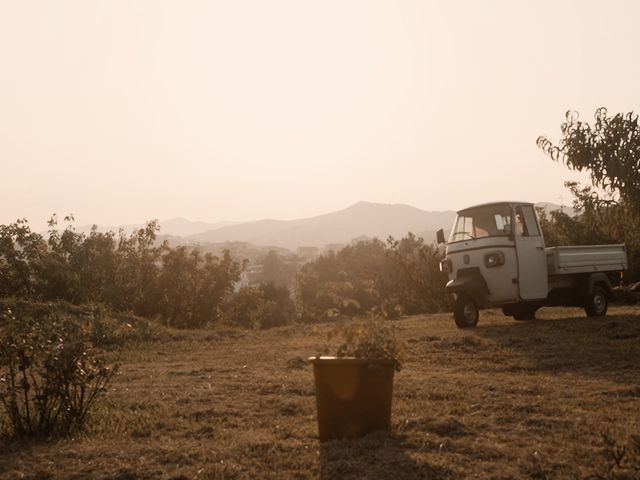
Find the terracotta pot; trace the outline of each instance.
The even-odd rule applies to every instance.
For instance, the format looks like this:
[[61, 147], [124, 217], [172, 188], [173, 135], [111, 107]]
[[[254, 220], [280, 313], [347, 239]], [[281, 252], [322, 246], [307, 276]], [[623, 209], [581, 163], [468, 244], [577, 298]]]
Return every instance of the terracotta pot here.
[[320, 441], [335, 439], [359, 437], [378, 430], [390, 430], [393, 378], [396, 364], [390, 360], [326, 357], [310, 357], [309, 361], [313, 364], [315, 381], [319, 432]]

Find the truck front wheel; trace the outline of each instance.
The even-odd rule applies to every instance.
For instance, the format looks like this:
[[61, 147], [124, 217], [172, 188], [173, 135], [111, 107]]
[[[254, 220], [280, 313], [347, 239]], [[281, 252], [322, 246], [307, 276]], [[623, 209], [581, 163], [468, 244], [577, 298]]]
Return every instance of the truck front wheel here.
[[479, 317], [478, 307], [471, 296], [463, 294], [457, 294], [456, 297], [453, 310], [455, 322], [458, 328], [472, 328], [477, 325]]
[[608, 307], [608, 300], [607, 293], [603, 287], [599, 286], [595, 286], [592, 293], [588, 296], [584, 307], [586, 313], [588, 317], [602, 316], [606, 315]]

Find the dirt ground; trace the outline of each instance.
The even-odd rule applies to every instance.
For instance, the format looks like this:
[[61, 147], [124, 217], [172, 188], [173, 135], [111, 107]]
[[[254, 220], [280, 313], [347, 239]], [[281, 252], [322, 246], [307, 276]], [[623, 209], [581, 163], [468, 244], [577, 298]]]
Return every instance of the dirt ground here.
[[395, 321], [398, 337], [405, 342], [404, 363], [395, 380], [391, 433], [376, 433], [359, 440], [318, 443], [313, 372], [305, 359], [323, 347], [329, 326], [292, 326], [262, 332], [210, 331], [189, 332], [170, 342], [148, 344], [120, 352], [121, 369], [82, 436], [53, 443], [8, 442], [0, 446], [0, 478], [56, 479], [60, 478], [137, 479], [288, 479], [346, 479], [585, 478], [604, 466], [602, 434], [608, 434], [623, 440], [640, 431], [640, 307], [614, 307], [606, 318], [586, 318], [579, 309], [544, 309], [533, 322], [515, 322], [495, 311], [483, 311], [478, 329], [458, 330], [449, 315], [417, 316]]

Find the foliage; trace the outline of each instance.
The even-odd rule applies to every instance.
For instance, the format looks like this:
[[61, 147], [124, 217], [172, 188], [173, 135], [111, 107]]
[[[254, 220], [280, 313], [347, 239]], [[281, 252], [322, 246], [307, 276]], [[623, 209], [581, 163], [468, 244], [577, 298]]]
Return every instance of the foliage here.
[[278, 286], [272, 283], [263, 284], [258, 287], [262, 292], [265, 304], [259, 314], [260, 324], [261, 328], [269, 328], [289, 324], [295, 317], [295, 310], [293, 302], [290, 295], [289, 289], [283, 286]]
[[394, 316], [403, 312], [410, 313], [436, 312], [448, 308], [444, 290], [446, 278], [438, 269], [438, 263], [442, 256], [435, 246], [426, 245], [423, 239], [410, 234], [398, 241], [390, 238], [386, 244], [378, 240], [362, 241], [346, 247], [336, 253], [330, 252], [304, 265], [296, 276], [294, 284], [294, 297], [298, 314], [304, 321], [317, 321], [327, 318], [326, 312], [336, 308], [349, 315], [361, 315], [377, 307], [386, 316]]
[[607, 108], [599, 108], [595, 114], [594, 124], [580, 121], [577, 112], [567, 111], [565, 121], [561, 126], [562, 138], [557, 145], [542, 135], [537, 140], [538, 146], [555, 161], [563, 161], [570, 169], [581, 171], [585, 169], [589, 171], [593, 185], [602, 189], [611, 195], [618, 195], [619, 199], [640, 211], [640, 128], [638, 122], [638, 115], [633, 112], [608, 115]]
[[302, 267], [293, 284], [295, 308], [290, 299], [289, 286], [297, 265], [270, 251], [264, 259], [264, 277], [273, 280], [266, 282], [255, 291], [232, 293], [245, 264], [234, 260], [227, 250], [219, 257], [193, 247], [183, 246], [171, 247], [157, 241], [158, 223], [154, 221], [128, 235], [123, 232], [98, 232], [95, 227], [86, 235], [73, 230], [73, 216], [65, 217], [65, 229], [59, 230], [56, 216], [51, 219], [47, 239], [31, 231], [24, 220], [0, 228], [0, 295], [42, 301], [65, 301], [74, 304], [96, 304], [150, 318], [158, 317], [165, 326], [180, 328], [203, 328], [221, 320], [248, 328], [265, 328], [289, 323], [296, 315], [307, 321], [326, 319], [325, 313], [332, 308], [346, 309], [345, 313], [361, 315], [375, 307], [380, 307], [386, 316], [439, 311], [448, 308], [443, 286], [447, 278], [439, 272], [438, 265], [441, 255], [435, 246], [426, 245], [422, 239], [410, 234], [397, 241], [391, 238], [385, 243], [378, 240], [362, 241], [318, 258]]
[[261, 283], [266, 284], [273, 284], [280, 287], [290, 288], [292, 284], [297, 268], [295, 260], [284, 258], [275, 251], [271, 249], [262, 260], [262, 279]]
[[132, 311], [136, 314], [149, 317], [160, 316], [165, 325], [188, 328], [203, 327], [217, 320], [220, 315], [220, 306], [231, 293], [245, 265], [236, 261], [225, 251], [221, 257], [201, 253], [198, 249], [181, 246], [173, 248], [166, 243], [158, 244], [156, 234], [160, 230], [156, 220], [129, 235], [120, 230], [118, 237], [113, 232], [101, 233], [94, 227], [88, 235], [77, 233], [72, 226], [73, 216], [65, 217], [66, 227], [61, 231], [57, 229], [58, 222], [55, 216], [49, 222], [50, 228], [46, 242], [42, 235], [31, 232], [25, 220], [20, 220], [12, 224], [0, 226], [0, 296], [9, 296], [47, 301], [63, 300], [75, 304], [103, 304], [122, 311]]
[[315, 321], [327, 318], [324, 313], [333, 308], [347, 308], [341, 303], [348, 298], [353, 301], [351, 314], [363, 313], [380, 303], [380, 292], [384, 290], [381, 283], [390, 269], [389, 261], [387, 257], [385, 244], [378, 240], [357, 242], [359, 243], [345, 247], [336, 253], [330, 252], [303, 266], [296, 277], [294, 285], [294, 295], [299, 316], [306, 321]]
[[541, 221], [545, 239], [549, 245], [616, 243], [626, 243], [628, 252], [629, 264], [628, 280], [640, 280], [640, 129], [637, 115], [632, 112], [610, 116], [605, 108], [600, 108], [596, 111], [594, 124], [580, 121], [577, 112], [567, 111], [565, 122], [561, 126], [562, 138], [557, 145], [542, 135], [537, 141], [538, 146], [554, 160], [563, 162], [571, 169], [581, 171], [585, 169], [589, 171], [593, 186], [602, 190], [604, 195], [600, 194], [589, 186], [581, 186], [572, 181], [565, 184], [570, 190], [574, 199], [575, 217], [553, 211], [549, 217], [543, 216]]
[[0, 296], [20, 296], [32, 294], [33, 289], [32, 280], [34, 264], [46, 254], [46, 244], [41, 236], [31, 231], [25, 219], [21, 219], [9, 225], [0, 225]]
[[395, 370], [399, 371], [401, 367], [401, 348], [395, 337], [394, 330], [384, 316], [376, 312], [369, 312], [368, 317], [362, 321], [352, 321], [345, 323], [338, 323], [335, 330], [329, 336], [338, 334], [343, 340], [336, 353], [337, 357], [350, 357], [394, 361]]
[[224, 309], [225, 312], [223, 318], [226, 323], [249, 329], [259, 328], [260, 324], [259, 313], [264, 303], [263, 293], [260, 289], [252, 287], [242, 287], [239, 291], [235, 292], [228, 300]]
[[412, 314], [441, 311], [449, 307], [447, 298], [444, 292], [444, 286], [448, 279], [447, 274], [439, 271], [439, 263], [443, 256], [435, 245], [426, 245], [423, 238], [410, 233], [399, 240], [389, 239], [387, 254], [392, 261], [394, 277], [392, 283], [396, 291], [397, 301], [404, 313]]
[[25, 436], [48, 436], [54, 434], [64, 435], [81, 429], [90, 410], [113, 376], [115, 369], [99, 358], [89, 339], [88, 332], [69, 316], [36, 317], [32, 316], [16, 317], [10, 309], [0, 314], [0, 403], [9, 418], [14, 435]]
[[224, 319], [226, 323], [247, 328], [269, 328], [288, 324], [293, 320], [295, 313], [288, 289], [271, 284], [263, 284], [256, 287], [243, 287], [231, 297], [224, 307]]
[[548, 215], [542, 210], [538, 208], [538, 214], [546, 245], [551, 246], [576, 245], [610, 244], [625, 243], [627, 248], [629, 268], [624, 277], [630, 281], [636, 281], [640, 279], [640, 216], [623, 204], [603, 203], [590, 187], [582, 187], [574, 182], [564, 183], [570, 190], [574, 199], [575, 215], [571, 216], [561, 211], [552, 211]]
[[228, 252], [224, 253], [223, 257], [219, 258], [209, 254], [202, 255], [198, 249], [189, 250], [186, 246], [180, 246], [173, 249], [167, 249], [162, 257], [162, 267], [157, 280], [157, 292], [159, 312], [166, 325], [181, 328], [202, 328], [216, 320], [219, 316], [221, 303], [232, 293], [234, 283], [239, 279], [242, 267], [240, 263], [233, 260]]
[[89, 332], [89, 339], [94, 346], [105, 350], [124, 347], [126, 346], [131, 348], [149, 342], [166, 340], [172, 337], [170, 333], [159, 325], [147, 319], [124, 312], [116, 312], [101, 306], [96, 306], [87, 316]]

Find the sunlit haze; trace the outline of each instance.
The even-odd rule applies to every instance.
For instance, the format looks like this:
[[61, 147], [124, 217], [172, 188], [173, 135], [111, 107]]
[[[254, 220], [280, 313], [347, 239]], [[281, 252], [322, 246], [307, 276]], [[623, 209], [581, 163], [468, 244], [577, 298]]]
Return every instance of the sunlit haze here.
[[52, 213], [74, 213], [78, 224], [114, 225], [177, 217], [208, 221], [306, 217], [340, 209], [361, 200], [408, 204], [427, 210], [446, 210], [498, 199], [569, 203], [563, 180], [586, 179], [547, 159], [534, 143], [539, 134], [557, 140], [566, 109], [574, 109], [590, 120], [596, 108], [605, 105], [611, 112], [639, 110], [638, 22], [640, 10], [638, 2], [526, 1], [247, 1], [5, 1], [0, 2], [0, 154], [3, 183], [0, 193], [0, 224], [26, 217], [39, 229]]

